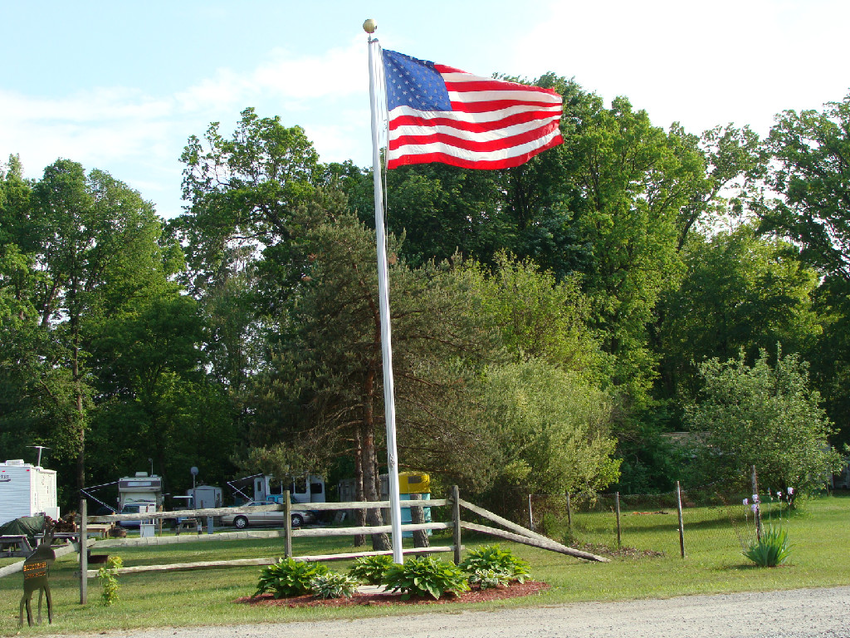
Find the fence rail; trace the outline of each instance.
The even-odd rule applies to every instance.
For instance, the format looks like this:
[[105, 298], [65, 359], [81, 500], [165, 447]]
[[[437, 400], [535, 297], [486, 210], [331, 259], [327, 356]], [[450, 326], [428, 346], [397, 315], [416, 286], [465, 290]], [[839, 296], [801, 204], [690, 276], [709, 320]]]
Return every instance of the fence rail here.
[[[452, 511], [451, 522], [412, 523], [401, 525], [401, 531], [453, 530], [452, 544], [447, 546], [421, 546], [402, 550], [405, 555], [446, 552], [451, 552], [456, 563], [460, 562], [462, 529], [483, 533], [590, 561], [607, 562], [606, 558], [591, 553], [570, 548], [461, 499], [455, 485], [451, 498], [443, 499], [403, 501], [401, 506], [409, 508], [439, 507], [450, 506]], [[85, 502], [81, 503], [80, 534], [85, 537], [87, 524], [126, 520], [148, 520], [154, 518], [171, 518], [184, 515], [209, 516], [251, 511], [294, 511], [301, 510], [334, 511], [358, 509], [387, 509], [390, 501], [298, 504], [288, 507], [288, 493], [282, 505], [275, 505], [235, 508], [221, 508], [149, 514], [116, 515], [87, 517]], [[265, 534], [283, 538], [285, 542], [284, 555], [302, 561], [352, 560], [361, 557], [379, 555], [393, 555], [391, 550], [340, 553], [306, 556], [293, 556], [291, 538], [318, 538], [323, 537], [383, 534], [392, 531], [391, 525], [296, 529], [292, 529], [289, 516], [284, 515], [284, 530]], [[259, 558], [123, 567], [118, 570], [120, 574], [199, 570], [274, 564], [278, 558], [263, 557]], [[87, 597], [87, 580], [98, 576], [99, 570], [88, 569], [86, 552], [80, 552], [80, 604], [85, 604]], [[257, 537], [257, 533], [236, 532], [195, 537], [192, 541], [223, 540]], [[505, 527], [510, 531], [461, 520], [460, 512], [462, 508], [481, 518]], [[112, 547], [140, 543], [135, 539], [128, 541], [114, 539], [100, 545]], [[178, 542], [189, 542], [175, 536]]]

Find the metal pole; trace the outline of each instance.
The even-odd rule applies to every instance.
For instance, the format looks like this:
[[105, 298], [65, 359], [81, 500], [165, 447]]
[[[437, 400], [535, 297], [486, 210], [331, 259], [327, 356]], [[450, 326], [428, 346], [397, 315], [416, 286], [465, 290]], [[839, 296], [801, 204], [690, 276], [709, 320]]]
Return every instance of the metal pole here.
[[533, 516], [532, 499], [532, 495], [528, 493], [528, 507], [529, 529], [534, 530], [534, 521]]
[[[386, 431], [387, 435], [387, 447], [390, 509], [393, 553], [393, 561], [398, 564], [403, 564], [401, 521], [400, 494], [399, 486], [392, 362], [388, 272], [384, 218], [379, 139], [379, 125], [375, 71], [376, 63], [381, 64], [381, 57], [378, 40], [369, 36], [369, 66], [373, 160], [373, 174], [378, 275], [380, 320], [381, 328]], [[376, 62], [374, 52], [378, 48], [378, 58]]]
[[85, 498], [82, 498], [80, 504], [80, 535], [79, 539], [80, 557], [80, 604], [83, 605], [87, 604], [87, 585], [88, 579], [87, 575], [88, 567], [87, 540], [87, 502]]

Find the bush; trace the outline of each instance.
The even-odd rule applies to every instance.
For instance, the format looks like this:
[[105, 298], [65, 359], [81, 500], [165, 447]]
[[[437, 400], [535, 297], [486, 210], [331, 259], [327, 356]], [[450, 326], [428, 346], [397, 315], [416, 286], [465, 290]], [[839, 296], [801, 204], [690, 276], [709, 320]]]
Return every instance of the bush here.
[[415, 595], [420, 596], [431, 595], [434, 599], [438, 599], [446, 592], [457, 594], [469, 590], [466, 574], [456, 565], [438, 560], [430, 556], [408, 558], [403, 565], [393, 564], [387, 569], [384, 575], [384, 584], [389, 591], [402, 592], [402, 599], [406, 600]]
[[123, 560], [118, 556], [110, 556], [107, 560], [107, 565], [102, 567], [98, 571], [98, 578], [100, 579], [102, 587], [102, 596], [101, 594], [102, 603], [106, 606], [110, 606], [116, 602], [119, 598], [118, 594], [119, 586], [117, 575], [119, 571], [123, 566]]
[[350, 598], [356, 591], [360, 581], [349, 575], [329, 571], [328, 573], [318, 575], [311, 580], [310, 587], [315, 597], [324, 599], [345, 597]]
[[276, 599], [303, 594], [311, 591], [311, 582], [315, 577], [329, 573], [328, 568], [322, 564], [297, 561], [291, 558], [284, 559], [280, 558], [277, 563], [267, 566], [260, 574], [257, 591], [253, 594], [253, 598], [265, 592], [272, 592]]
[[369, 556], [356, 559], [354, 564], [349, 570], [349, 574], [361, 582], [372, 585], [378, 585], [382, 583], [386, 570], [393, 564], [393, 560], [391, 556], [383, 555], [377, 556]]
[[791, 547], [788, 542], [787, 530], [774, 526], [769, 526], [764, 531], [758, 541], [751, 543], [744, 552], [745, 556], [761, 567], [774, 567], [785, 562], [791, 553]]
[[[509, 550], [504, 550], [498, 545], [487, 545], [469, 552], [466, 558], [460, 563], [459, 567], [470, 574], [470, 584], [478, 584], [483, 588], [500, 584], [506, 584], [511, 581], [517, 581], [521, 583], [530, 575], [527, 562], [517, 557]], [[491, 584], [495, 578], [497, 584]]]

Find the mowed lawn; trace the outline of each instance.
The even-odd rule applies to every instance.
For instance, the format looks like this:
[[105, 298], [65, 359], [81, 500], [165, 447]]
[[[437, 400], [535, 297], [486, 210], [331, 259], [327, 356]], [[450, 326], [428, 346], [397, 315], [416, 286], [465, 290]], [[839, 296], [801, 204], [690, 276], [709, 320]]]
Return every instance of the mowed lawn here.
[[[684, 509], [686, 558], [680, 557], [676, 512], [622, 512], [622, 552], [614, 552], [610, 563], [592, 563], [514, 543], [499, 542], [530, 563], [532, 578], [548, 583], [551, 588], [536, 596], [475, 605], [477, 609], [587, 601], [616, 600], [745, 591], [850, 585], [850, 497], [834, 495], [806, 501], [798, 512], [784, 520], [793, 548], [789, 564], [773, 569], [756, 568], [741, 553], [740, 539], [750, 531], [745, 522], [732, 525], [728, 508], [692, 507]], [[127, 574], [119, 577], [119, 601], [109, 608], [100, 603], [100, 581], [89, 579], [89, 604], [81, 606], [75, 554], [58, 559], [52, 569], [50, 579], [54, 602], [54, 624], [40, 627], [24, 630], [31, 635], [112, 630], [143, 627], [297, 621], [422, 612], [442, 613], [456, 611], [468, 605], [326, 608], [253, 607], [233, 602], [254, 592], [261, 567], [245, 567], [185, 572]], [[213, 540], [152, 547], [95, 549], [95, 553], [119, 554], [127, 566], [281, 556], [282, 539], [230, 541]], [[574, 538], [603, 552], [602, 545], [617, 549], [611, 514], [583, 514], [574, 518]], [[0, 635], [15, 635], [22, 587], [21, 573], [0, 579]], [[348, 537], [292, 540], [296, 556], [353, 551]], [[465, 535], [463, 544], [468, 548], [500, 541], [488, 537]], [[339, 561], [328, 563], [332, 569], [344, 571], [351, 562]], [[450, 545], [450, 537], [433, 537], [433, 545]], [[21, 559], [0, 559], [1, 566]], [[438, 554], [447, 561], [452, 554]]]

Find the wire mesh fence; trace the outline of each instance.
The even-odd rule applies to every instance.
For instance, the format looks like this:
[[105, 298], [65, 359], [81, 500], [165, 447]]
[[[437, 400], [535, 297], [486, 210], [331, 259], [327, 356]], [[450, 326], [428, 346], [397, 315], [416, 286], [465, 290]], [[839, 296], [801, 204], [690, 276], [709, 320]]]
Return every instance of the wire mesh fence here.
[[710, 487], [681, 491], [681, 528], [680, 523], [680, 499], [678, 491], [656, 494], [596, 494], [528, 495], [527, 525], [537, 531], [566, 544], [591, 550], [601, 548], [624, 554], [692, 555], [704, 551], [727, 551], [737, 554], [757, 537], [761, 526], [788, 519], [788, 503], [781, 493], [762, 492], [756, 500], [761, 504], [755, 512], [753, 495]]

